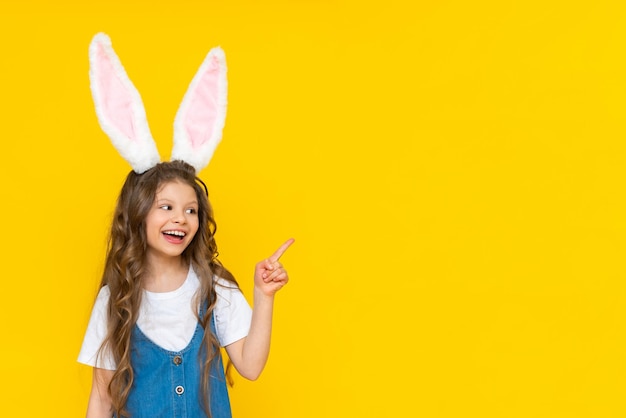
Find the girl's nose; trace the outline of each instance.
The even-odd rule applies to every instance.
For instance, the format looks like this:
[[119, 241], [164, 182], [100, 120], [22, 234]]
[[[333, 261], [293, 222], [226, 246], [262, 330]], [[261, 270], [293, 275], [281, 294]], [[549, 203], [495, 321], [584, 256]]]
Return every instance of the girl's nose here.
[[177, 212], [175, 212], [172, 217], [172, 221], [175, 223], [184, 223], [186, 219], [183, 213]]

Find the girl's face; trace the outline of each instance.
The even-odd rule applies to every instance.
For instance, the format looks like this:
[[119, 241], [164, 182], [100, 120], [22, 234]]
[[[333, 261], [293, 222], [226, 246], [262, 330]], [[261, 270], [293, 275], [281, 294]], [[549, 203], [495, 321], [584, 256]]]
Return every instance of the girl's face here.
[[198, 208], [198, 202], [194, 189], [188, 185], [177, 181], [173, 181], [162, 184], [156, 194], [155, 201], [146, 218], [146, 231], [149, 257], [179, 257], [193, 239], [199, 227]]

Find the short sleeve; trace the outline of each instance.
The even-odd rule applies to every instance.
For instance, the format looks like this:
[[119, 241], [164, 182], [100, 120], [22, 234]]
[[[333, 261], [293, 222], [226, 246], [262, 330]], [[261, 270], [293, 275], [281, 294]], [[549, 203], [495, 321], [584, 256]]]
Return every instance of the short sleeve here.
[[218, 279], [215, 287], [217, 295], [217, 300], [214, 312], [217, 336], [219, 342], [222, 347], [227, 346], [247, 336], [250, 328], [252, 314], [252, 310], [239, 288], [224, 279]]
[[106, 312], [110, 294], [108, 286], [101, 287], [101, 289], [94, 304], [90, 319], [80, 352], [78, 358], [78, 362], [84, 364], [91, 366], [109, 370], [116, 370], [116, 365], [112, 357], [109, 352], [104, 350], [99, 354], [100, 348], [106, 336], [107, 330], [107, 321]]

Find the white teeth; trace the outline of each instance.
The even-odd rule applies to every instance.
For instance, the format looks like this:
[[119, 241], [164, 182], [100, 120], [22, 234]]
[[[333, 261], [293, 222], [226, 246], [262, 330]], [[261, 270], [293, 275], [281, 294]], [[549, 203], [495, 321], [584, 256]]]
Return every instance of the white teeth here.
[[186, 235], [184, 232], [180, 231], [164, 231], [165, 234], [172, 235], [176, 236], [183, 237]]

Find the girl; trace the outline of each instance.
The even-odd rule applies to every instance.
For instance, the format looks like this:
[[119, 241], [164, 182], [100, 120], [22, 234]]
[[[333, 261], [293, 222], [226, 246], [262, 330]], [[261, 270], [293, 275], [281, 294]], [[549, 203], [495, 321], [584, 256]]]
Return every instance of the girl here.
[[159, 163], [159, 157], [148, 129], [140, 99], [113, 51], [107, 36], [99, 33], [93, 40], [90, 49], [92, 90], [100, 123], [120, 152], [133, 166], [123, 186], [115, 209], [100, 292], [95, 303], [78, 361], [94, 367], [92, 388], [86, 417], [230, 417], [231, 413], [219, 346], [224, 347], [232, 363], [241, 375], [254, 381], [259, 375], [268, 359], [274, 296], [288, 281], [288, 276], [279, 260], [294, 239], [287, 241], [272, 256], [256, 265], [254, 276], [254, 311], [249, 307], [233, 276], [217, 259], [217, 248], [214, 238], [216, 227], [205, 184], [195, 174], [207, 164], [221, 136], [225, 106], [225, 63], [220, 49], [211, 51], [190, 87], [177, 116], [177, 125], [186, 134], [176, 134], [172, 161]]

